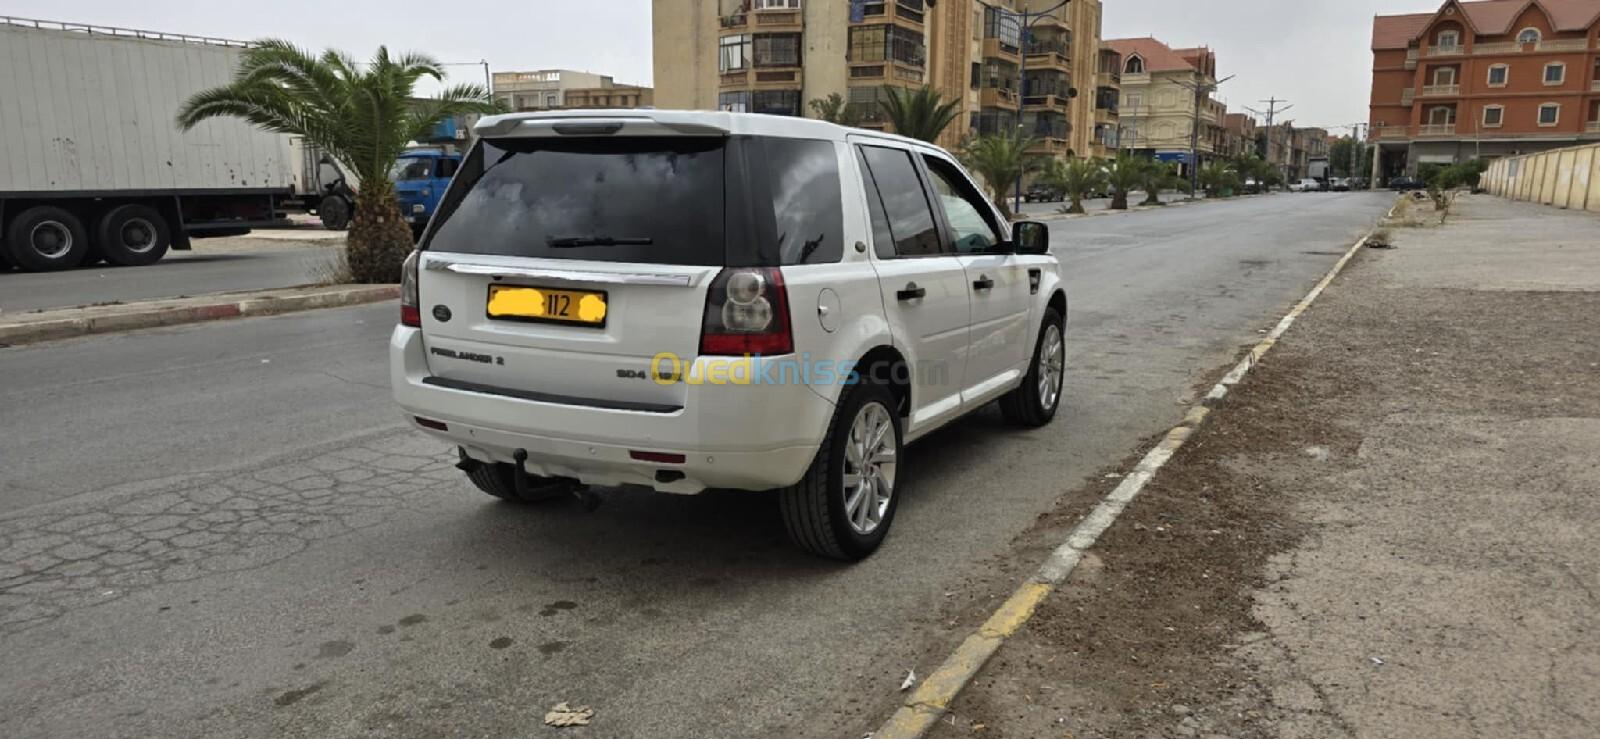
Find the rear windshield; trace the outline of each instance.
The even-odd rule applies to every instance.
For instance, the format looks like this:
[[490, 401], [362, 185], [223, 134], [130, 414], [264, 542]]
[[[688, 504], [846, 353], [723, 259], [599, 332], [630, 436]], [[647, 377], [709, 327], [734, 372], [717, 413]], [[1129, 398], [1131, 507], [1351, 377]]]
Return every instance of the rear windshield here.
[[842, 202], [836, 146], [829, 141], [748, 137], [590, 137], [573, 139], [534, 138], [483, 140], [470, 153], [450, 187], [423, 248], [434, 251], [523, 257], [685, 265], [770, 266], [838, 262], [843, 255]]
[[688, 265], [718, 265], [724, 261], [724, 138], [675, 137], [659, 139], [623, 138], [593, 139], [513, 139], [482, 142], [469, 154], [439, 215], [426, 249], [458, 253]]

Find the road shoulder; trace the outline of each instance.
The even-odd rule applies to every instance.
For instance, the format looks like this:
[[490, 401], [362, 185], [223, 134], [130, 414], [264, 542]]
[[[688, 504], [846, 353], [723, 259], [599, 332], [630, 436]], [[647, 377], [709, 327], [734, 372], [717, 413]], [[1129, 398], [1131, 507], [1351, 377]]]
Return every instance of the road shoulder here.
[[[1152, 482], [1067, 581], [999, 651], [932, 733], [944, 737], [1122, 736], [1581, 735], [1600, 721], [1600, 649], [1593, 648], [1600, 559], [1585, 533], [1600, 516], [1594, 458], [1600, 458], [1600, 341], [1591, 328], [1600, 303], [1600, 244], [1590, 216], [1484, 198], [1464, 198], [1447, 226], [1392, 228], [1393, 250], [1367, 250]], [[1463, 268], [1463, 254], [1494, 254], [1502, 269]]]

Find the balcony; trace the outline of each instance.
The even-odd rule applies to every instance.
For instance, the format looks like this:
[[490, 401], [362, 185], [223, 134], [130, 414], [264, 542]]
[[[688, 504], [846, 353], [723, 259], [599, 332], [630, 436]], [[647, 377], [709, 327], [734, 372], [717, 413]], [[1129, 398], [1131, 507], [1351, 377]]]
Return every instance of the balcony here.
[[1405, 126], [1395, 126], [1375, 129], [1378, 139], [1383, 140], [1403, 140], [1410, 138], [1409, 127]]
[[1401, 105], [1409, 107], [1413, 104], [1416, 92], [1415, 89], [1409, 88], [1403, 90], [1401, 96]]
[[1466, 54], [1466, 50], [1464, 46], [1458, 45], [1453, 46], [1433, 46], [1428, 48], [1425, 55], [1430, 58], [1438, 57], [1461, 56]]
[[1065, 137], [1045, 136], [1037, 136], [1025, 153], [1036, 155], [1063, 156], [1067, 153], [1071, 144]]
[[741, 70], [722, 73], [719, 78], [719, 83], [721, 87], [741, 87], [748, 86], [749, 82], [749, 69]]
[[1029, 95], [1024, 97], [1022, 103], [1026, 109], [1065, 110], [1071, 101], [1064, 96], [1052, 93]]
[[1591, 92], [1600, 92], [1600, 80], [1597, 80], [1591, 83]]
[[1417, 68], [1420, 55], [1419, 49], [1408, 49], [1404, 67], [1407, 70], [1414, 70]]
[[1422, 97], [1443, 97], [1458, 96], [1460, 93], [1460, 84], [1447, 84], [1445, 85], [1430, 85], [1422, 87]]
[[1064, 44], [1040, 44], [1036, 43], [1028, 45], [1027, 69], [1044, 68], [1057, 68], [1070, 71], [1072, 64], [1070, 57], [1070, 48]]
[[1595, 121], [1590, 121], [1586, 123], [1585, 130], [1586, 133], [1600, 133], [1600, 120]]
[[1562, 52], [1585, 51], [1590, 47], [1587, 39], [1553, 39], [1544, 40], [1534, 44], [1522, 44], [1515, 42], [1480, 43], [1473, 47], [1472, 54], [1476, 56], [1481, 55], [1491, 55], [1512, 54], [1528, 52]]
[[1101, 87], [1116, 89], [1120, 87], [1122, 77], [1120, 73], [1112, 72], [1099, 72], [1096, 77], [1097, 85]]
[[797, 11], [786, 10], [782, 11], [755, 11], [755, 24], [759, 31], [799, 31], [803, 25], [802, 15]]
[[1011, 60], [1020, 59], [1020, 47], [1003, 42], [997, 38], [984, 38], [982, 46], [982, 57], [987, 58], [1002, 58]]
[[1449, 124], [1430, 124], [1418, 126], [1418, 137], [1430, 137], [1451, 136], [1456, 134], [1456, 124], [1451, 123]]
[[1004, 108], [1014, 110], [1019, 107], [1018, 97], [1014, 89], [995, 87], [984, 87], [980, 94], [980, 106], [986, 108]]
[[748, 24], [748, 15], [741, 13], [732, 15], [723, 16], [719, 19], [722, 29], [733, 29], [746, 27]]

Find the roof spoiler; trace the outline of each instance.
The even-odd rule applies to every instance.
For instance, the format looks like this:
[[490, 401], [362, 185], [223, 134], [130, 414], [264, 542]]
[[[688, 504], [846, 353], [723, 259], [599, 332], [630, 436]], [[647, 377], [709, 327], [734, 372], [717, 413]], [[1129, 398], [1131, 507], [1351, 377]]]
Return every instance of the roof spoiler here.
[[661, 136], [665, 135], [686, 136], [728, 136], [731, 129], [702, 120], [690, 120], [684, 116], [654, 111], [633, 111], [615, 112], [573, 111], [568, 114], [511, 114], [482, 118], [473, 129], [480, 138], [582, 136]]

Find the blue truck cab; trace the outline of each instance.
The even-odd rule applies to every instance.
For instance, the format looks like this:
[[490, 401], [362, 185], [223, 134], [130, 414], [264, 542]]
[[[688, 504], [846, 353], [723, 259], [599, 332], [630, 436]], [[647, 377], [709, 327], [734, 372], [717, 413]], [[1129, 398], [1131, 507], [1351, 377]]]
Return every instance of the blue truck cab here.
[[445, 191], [461, 162], [461, 156], [438, 149], [412, 149], [398, 157], [391, 174], [395, 183], [396, 193], [402, 215], [411, 226], [414, 233], [420, 234], [436, 210]]

